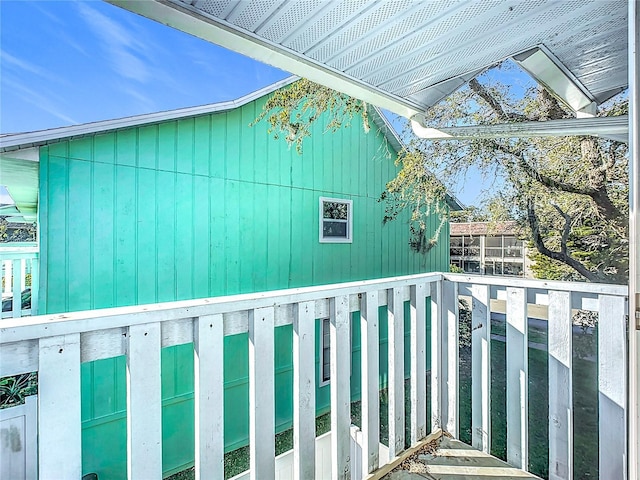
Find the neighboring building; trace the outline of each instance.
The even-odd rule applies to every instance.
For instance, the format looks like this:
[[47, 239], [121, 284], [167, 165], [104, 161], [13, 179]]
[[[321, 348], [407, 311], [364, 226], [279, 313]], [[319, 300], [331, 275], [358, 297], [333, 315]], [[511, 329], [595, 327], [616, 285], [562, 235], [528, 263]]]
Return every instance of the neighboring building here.
[[466, 223], [450, 223], [450, 252], [451, 264], [463, 269], [465, 272], [486, 275], [497, 275], [531, 277], [530, 266], [525, 242], [517, 237], [516, 222], [466, 222]]
[[[448, 224], [441, 230], [439, 244], [423, 256], [409, 249], [408, 215], [383, 226], [384, 206], [378, 199], [387, 182], [396, 175], [395, 152], [401, 145], [379, 110], [370, 109], [371, 129], [367, 135], [357, 119], [351, 128], [325, 134], [326, 119], [315, 125], [301, 155], [267, 133], [268, 124], [249, 125], [260, 112], [268, 94], [289, 83], [290, 79], [236, 101], [123, 119], [1, 137], [0, 162], [16, 175], [2, 177], [9, 190], [22, 192], [15, 205], [32, 213], [37, 204], [40, 252], [39, 313], [54, 313], [164, 302], [445, 270], [449, 269]], [[83, 471], [96, 472], [101, 480], [126, 478], [126, 373], [124, 356], [82, 364]], [[193, 347], [188, 344], [162, 349], [163, 429], [164, 474], [174, 473], [194, 464]], [[228, 451], [248, 443], [248, 335], [225, 336], [225, 443]], [[290, 325], [276, 330], [276, 427], [279, 432], [292, 426], [292, 354]], [[319, 414], [329, 410], [328, 374], [323, 369], [325, 345], [317, 345], [317, 405]], [[353, 362], [359, 362], [359, 322], [353, 320]], [[352, 396], [359, 397], [360, 379], [352, 376]], [[381, 327], [381, 353], [386, 346], [386, 327]], [[428, 231], [436, 232], [439, 221], [433, 217]], [[386, 311], [381, 310], [381, 325], [386, 324]], [[323, 323], [318, 318], [316, 328], [319, 333]], [[22, 168], [31, 175], [19, 175]]]

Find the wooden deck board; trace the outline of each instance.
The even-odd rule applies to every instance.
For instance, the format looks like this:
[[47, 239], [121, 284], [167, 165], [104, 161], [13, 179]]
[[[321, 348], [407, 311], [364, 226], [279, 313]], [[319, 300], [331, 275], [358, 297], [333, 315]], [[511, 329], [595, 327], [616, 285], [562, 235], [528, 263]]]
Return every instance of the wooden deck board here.
[[411, 456], [404, 460], [399, 468], [383, 477], [383, 480], [463, 480], [478, 479], [497, 480], [520, 479], [539, 479], [536, 475], [519, 470], [492, 456], [477, 450], [470, 446], [459, 441], [442, 436], [438, 441], [438, 448], [433, 454], [419, 454]]

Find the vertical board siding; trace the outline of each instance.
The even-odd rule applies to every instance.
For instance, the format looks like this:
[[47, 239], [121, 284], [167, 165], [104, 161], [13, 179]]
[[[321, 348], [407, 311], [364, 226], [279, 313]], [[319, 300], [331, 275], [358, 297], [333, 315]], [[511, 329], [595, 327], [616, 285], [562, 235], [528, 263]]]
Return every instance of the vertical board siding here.
[[[264, 98], [240, 109], [59, 142], [40, 149], [41, 288], [41, 314], [132, 305], [295, 287], [448, 269], [448, 247], [443, 241], [425, 255], [410, 251], [406, 216], [382, 226], [384, 204], [377, 201], [386, 184], [397, 172], [383, 135], [374, 124], [365, 136], [360, 120], [337, 134], [325, 133], [326, 120], [315, 126], [301, 153], [268, 135], [266, 124], [247, 127], [263, 106]], [[126, 475], [126, 444], [114, 438], [126, 428], [124, 359], [97, 361], [95, 369], [82, 367], [84, 471], [96, 471], [102, 480]], [[163, 420], [166, 444], [163, 469], [167, 472], [193, 461], [192, 423], [181, 425], [178, 420], [193, 411], [193, 385], [176, 383], [178, 378], [192, 378], [193, 356], [189, 348], [163, 352]], [[225, 450], [245, 445], [248, 437], [248, 349], [245, 335], [224, 338], [225, 356], [225, 416], [233, 415], [235, 421], [225, 423]], [[321, 195], [353, 200], [353, 244], [319, 244], [318, 239], [318, 199]], [[293, 392], [292, 362], [277, 354], [281, 349], [291, 351], [291, 333], [276, 336], [276, 381], [280, 391]], [[293, 419], [290, 393], [276, 402], [276, 428], [287, 428]], [[328, 387], [317, 388], [318, 410], [329, 405]], [[102, 452], [96, 452], [95, 445], [111, 445]], [[438, 221], [430, 219], [429, 228], [435, 231]], [[359, 378], [353, 377], [354, 393]]]

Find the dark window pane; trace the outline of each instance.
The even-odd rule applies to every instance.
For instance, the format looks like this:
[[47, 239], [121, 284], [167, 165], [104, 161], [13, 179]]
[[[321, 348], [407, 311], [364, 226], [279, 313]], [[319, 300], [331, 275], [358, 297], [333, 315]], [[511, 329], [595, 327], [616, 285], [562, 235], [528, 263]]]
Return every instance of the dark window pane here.
[[328, 219], [334, 219], [347, 220], [348, 216], [348, 203], [332, 202], [323, 202], [323, 218]]
[[487, 236], [485, 240], [485, 246], [488, 247], [501, 247], [502, 245], [502, 237], [500, 236]]
[[338, 237], [347, 238], [347, 222], [325, 221], [323, 223], [323, 237]]
[[480, 237], [478, 236], [465, 236], [464, 239], [464, 246], [469, 247], [474, 246], [479, 247], [480, 245]]
[[475, 261], [466, 261], [464, 267], [464, 271], [470, 273], [480, 273], [480, 263]]

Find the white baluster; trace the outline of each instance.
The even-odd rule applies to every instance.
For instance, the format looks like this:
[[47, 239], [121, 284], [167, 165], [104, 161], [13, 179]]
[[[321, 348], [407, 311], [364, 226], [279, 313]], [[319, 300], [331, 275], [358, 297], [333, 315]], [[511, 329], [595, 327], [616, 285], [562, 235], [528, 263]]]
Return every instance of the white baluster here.
[[339, 480], [346, 480], [351, 478], [350, 453], [350, 390], [349, 367], [351, 360], [349, 300], [347, 295], [332, 298], [330, 304], [330, 369], [331, 411], [332, 479]]
[[294, 307], [293, 340], [293, 412], [294, 432], [293, 437], [294, 459], [294, 479], [303, 480], [315, 477], [315, 416], [316, 412], [315, 401], [315, 301], [301, 302]]
[[129, 326], [128, 333], [127, 364], [127, 451], [128, 479], [144, 478], [162, 478], [162, 420], [161, 387], [161, 329], [160, 322]]
[[78, 479], [82, 476], [80, 380], [80, 334], [75, 333], [59, 336], [39, 339], [38, 409], [39, 477], [45, 479], [63, 478]]
[[275, 409], [274, 330], [274, 309], [270, 306], [249, 311], [249, 400], [250, 422], [250, 480], [270, 479], [275, 477], [275, 426], [274, 413]]
[[361, 378], [362, 386], [362, 468], [365, 475], [376, 470], [379, 465], [379, 389], [379, 326], [378, 303], [378, 290], [364, 293], [361, 302], [361, 362], [362, 374]]
[[507, 368], [507, 459], [509, 464], [524, 470], [528, 469], [528, 341], [526, 289], [508, 287], [506, 304], [507, 312], [507, 330], [506, 334]]
[[194, 378], [195, 444], [195, 469], [196, 479], [224, 478], [224, 349], [223, 318], [220, 314], [197, 317], [194, 322]]

